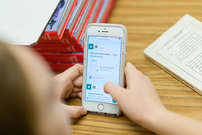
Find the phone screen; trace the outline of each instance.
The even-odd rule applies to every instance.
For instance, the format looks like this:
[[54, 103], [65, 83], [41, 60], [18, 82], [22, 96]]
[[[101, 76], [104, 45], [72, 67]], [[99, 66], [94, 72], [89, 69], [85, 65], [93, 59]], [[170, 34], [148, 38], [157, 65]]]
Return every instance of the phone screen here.
[[86, 101], [99, 102], [105, 103], [118, 104], [112, 99], [111, 95], [105, 93], [104, 90], [104, 84], [109, 81], [114, 83], [119, 86], [120, 77], [121, 57], [122, 42], [122, 38], [120, 37], [116, 37], [96, 36], [88, 36], [88, 41], [87, 46], [88, 44], [87, 55], [87, 60], [86, 65], [87, 63], [86, 72], [86, 80], [85, 99]]

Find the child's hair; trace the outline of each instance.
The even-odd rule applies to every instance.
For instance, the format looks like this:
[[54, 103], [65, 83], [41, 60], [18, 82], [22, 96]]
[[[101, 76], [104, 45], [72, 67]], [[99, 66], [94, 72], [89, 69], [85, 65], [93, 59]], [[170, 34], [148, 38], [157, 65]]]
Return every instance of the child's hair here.
[[34, 102], [34, 98], [25, 76], [17, 60], [12, 53], [9, 48], [11, 48], [6, 43], [0, 42], [0, 134], [3, 135], [35, 135], [36, 133], [36, 108]]

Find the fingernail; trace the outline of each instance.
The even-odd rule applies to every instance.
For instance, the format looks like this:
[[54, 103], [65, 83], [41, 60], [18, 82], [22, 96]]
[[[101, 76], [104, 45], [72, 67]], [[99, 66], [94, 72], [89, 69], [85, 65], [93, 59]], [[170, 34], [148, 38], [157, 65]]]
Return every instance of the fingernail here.
[[132, 65], [132, 63], [130, 62], [128, 62], [126, 63]]
[[83, 115], [87, 113], [87, 111], [83, 106], [82, 111], [82, 113]]

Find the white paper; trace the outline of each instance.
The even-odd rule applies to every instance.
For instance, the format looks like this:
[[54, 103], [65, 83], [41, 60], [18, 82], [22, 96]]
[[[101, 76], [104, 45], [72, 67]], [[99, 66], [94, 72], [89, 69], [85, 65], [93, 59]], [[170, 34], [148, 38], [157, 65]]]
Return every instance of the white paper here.
[[11, 44], [22, 45], [30, 45], [36, 42], [39, 38], [47, 24], [58, 4], [60, 0], [5, 0], [0, 2], [0, 19], [1, 17], [0, 26], [0, 40], [2, 40], [7, 42]]

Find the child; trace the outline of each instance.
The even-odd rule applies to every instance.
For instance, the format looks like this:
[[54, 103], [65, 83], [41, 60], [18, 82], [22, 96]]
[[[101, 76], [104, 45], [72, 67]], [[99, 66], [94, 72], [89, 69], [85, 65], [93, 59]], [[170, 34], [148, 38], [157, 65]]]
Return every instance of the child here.
[[[66, 135], [71, 133], [70, 128], [68, 116], [75, 118], [87, 113], [86, 109], [80, 106], [69, 106], [62, 103], [62, 100], [71, 97], [81, 97], [82, 73], [83, 68], [82, 65], [75, 65], [64, 72], [53, 77], [53, 75], [41, 57], [40, 57], [34, 52], [28, 48], [17, 46], [11, 46], [4, 43], [0, 43], [0, 107], [1, 105], [0, 114], [0, 134], [5, 135], [9, 135], [13, 134], [20, 135]], [[158, 134], [177, 134], [181, 135], [190, 134], [202, 134], [202, 126], [201, 122], [171, 112], [164, 107], [151, 81], [134, 67], [131, 63], [127, 63], [125, 70], [127, 88], [125, 89], [118, 86], [112, 83], [108, 82], [104, 87], [105, 92], [111, 94], [114, 99], [116, 100], [122, 110], [130, 119], [146, 128], [147, 128]]]

